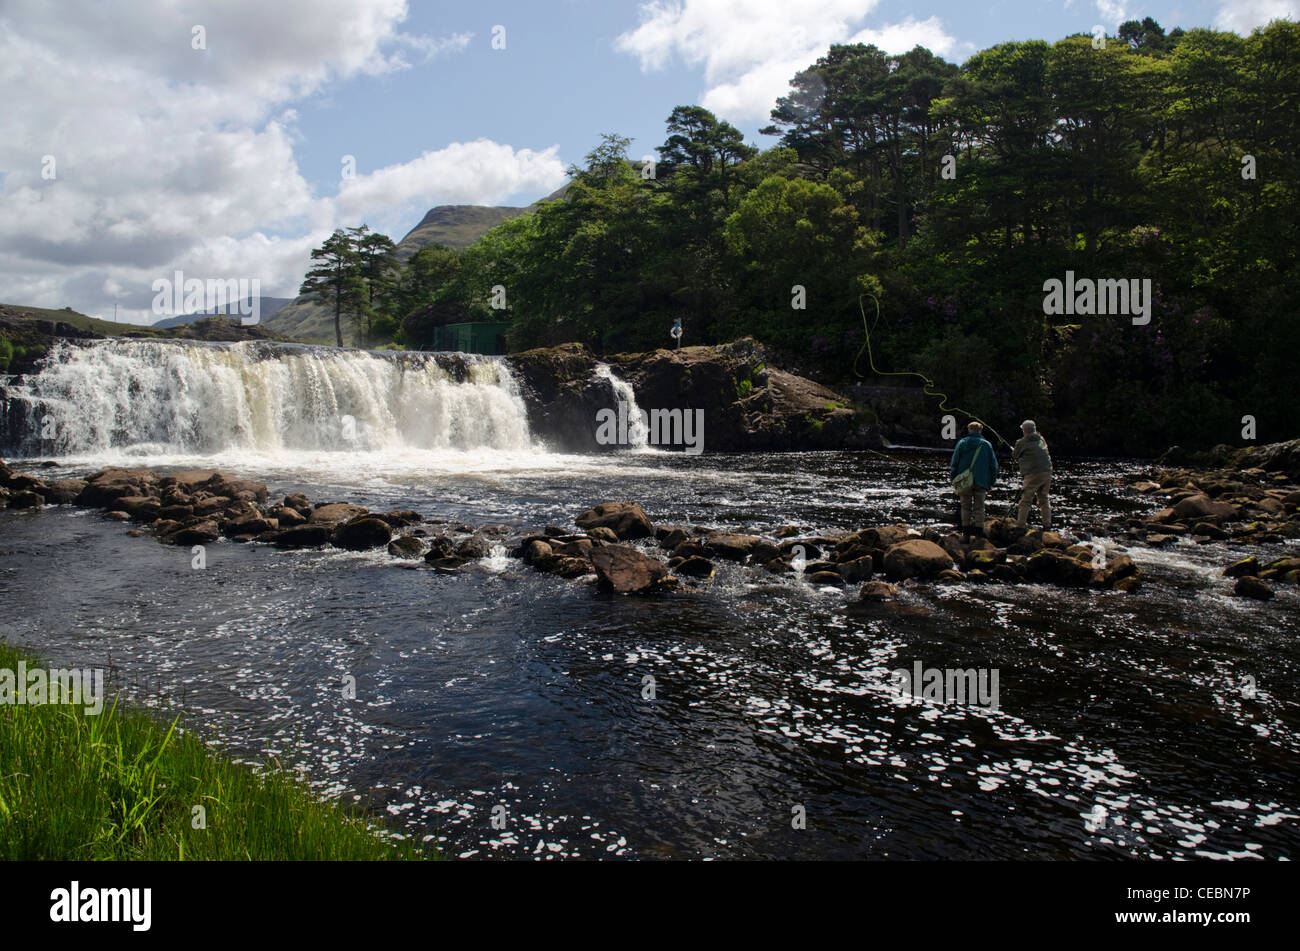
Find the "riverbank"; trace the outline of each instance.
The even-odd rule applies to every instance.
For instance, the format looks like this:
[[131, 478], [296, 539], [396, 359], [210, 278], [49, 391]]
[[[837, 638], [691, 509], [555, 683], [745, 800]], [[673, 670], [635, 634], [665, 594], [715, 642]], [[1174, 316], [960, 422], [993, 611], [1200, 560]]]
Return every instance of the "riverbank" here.
[[[248, 860], [269, 861], [418, 859], [421, 852], [408, 841], [384, 836], [381, 827], [332, 803], [317, 801], [309, 791], [281, 771], [258, 772], [210, 749], [196, 736], [143, 711], [121, 707], [108, 697], [99, 713], [87, 713], [83, 704], [0, 704], [0, 860]], [[0, 671], [16, 671], [22, 662], [31, 670], [42, 665], [36, 658], [0, 640]]]

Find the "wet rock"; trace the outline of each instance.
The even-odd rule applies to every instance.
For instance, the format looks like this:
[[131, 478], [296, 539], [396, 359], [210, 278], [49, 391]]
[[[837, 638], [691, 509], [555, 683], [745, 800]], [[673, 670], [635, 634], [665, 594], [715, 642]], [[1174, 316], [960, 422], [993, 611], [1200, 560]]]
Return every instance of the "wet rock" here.
[[1283, 573], [1300, 568], [1300, 557], [1290, 556], [1286, 556], [1271, 561], [1264, 565], [1264, 570], [1271, 570]]
[[50, 484], [48, 488], [43, 494], [48, 504], [74, 504], [87, 483], [83, 480], [69, 479], [67, 480], [60, 480]]
[[594, 541], [602, 543], [617, 543], [618, 537], [610, 528], [599, 526], [587, 530], [588, 535]]
[[872, 578], [875, 568], [873, 559], [869, 554], [851, 561], [838, 563], [837, 569], [839, 576], [847, 583], [859, 583], [868, 581]]
[[330, 524], [318, 523], [310, 523], [286, 529], [278, 534], [274, 540], [276, 547], [284, 549], [297, 549], [318, 547], [327, 544], [330, 540], [333, 529]]
[[845, 583], [845, 579], [836, 571], [826, 570], [820, 570], [805, 575], [805, 580], [809, 583], [815, 585], [841, 585]]
[[229, 537], [244, 535], [257, 536], [269, 532], [275, 531], [280, 527], [277, 520], [254, 513], [237, 519], [233, 519], [225, 523], [222, 531]]
[[1249, 575], [1258, 575], [1261, 567], [1260, 563], [1257, 557], [1253, 555], [1235, 562], [1224, 569], [1224, 575], [1231, 578], [1237, 578]]
[[1113, 590], [1125, 593], [1130, 593], [1138, 590], [1141, 585], [1141, 581], [1139, 577], [1135, 575], [1131, 575], [1114, 582]]
[[704, 538], [703, 543], [708, 551], [719, 557], [735, 561], [743, 561], [761, 540], [756, 536], [722, 532], [714, 532]]
[[792, 539], [781, 542], [779, 548], [783, 555], [792, 556], [797, 549], [802, 549], [805, 558], [809, 560], [822, 557], [823, 548], [809, 539]]
[[1262, 600], [1268, 600], [1274, 598], [1274, 590], [1271, 585], [1259, 578], [1252, 575], [1243, 575], [1237, 579], [1234, 589], [1234, 594], [1241, 597], [1247, 597]]
[[953, 566], [953, 560], [947, 552], [935, 543], [918, 538], [914, 538], [893, 545], [884, 554], [884, 570], [886, 575], [893, 580], [904, 580], [915, 577], [929, 577]]
[[274, 518], [281, 527], [287, 528], [307, 523], [307, 517], [296, 508], [285, 505], [280, 505], [269, 509], [267, 513], [268, 517]]
[[184, 527], [169, 535], [167, 540], [173, 544], [184, 547], [206, 544], [216, 541], [220, 536], [218, 525], [215, 521], [205, 520]]
[[173, 504], [161, 506], [158, 511], [159, 518], [181, 521], [187, 521], [195, 515], [195, 507], [191, 504]]
[[[1090, 562], [1085, 562], [1059, 550], [1043, 548], [1025, 560], [1027, 577], [1034, 581], [1069, 586], [1082, 586], [1090, 584], [1093, 579], [1093, 570]], [[1085, 549], [1086, 554], [1091, 558], [1092, 551]]]
[[960, 571], [953, 569], [944, 569], [937, 574], [934, 579], [936, 583], [948, 584], [961, 583], [965, 581], [965, 578]]
[[655, 530], [641, 505], [634, 502], [605, 502], [598, 505], [579, 516], [575, 521], [576, 526], [586, 531], [599, 527], [609, 528], [621, 541], [653, 536]]
[[866, 529], [858, 533], [857, 542], [869, 548], [880, 549], [886, 551], [892, 547], [905, 541], [913, 536], [913, 530], [907, 525], [901, 523], [893, 525]]
[[406, 559], [418, 559], [421, 555], [423, 546], [419, 538], [409, 535], [402, 535], [392, 540], [387, 547], [389, 554], [395, 557]]
[[384, 521], [394, 528], [399, 528], [409, 526], [420, 522], [424, 519], [421, 514], [413, 510], [392, 510], [384, 514], [382, 517]]
[[553, 556], [554, 552], [550, 544], [538, 539], [533, 539], [524, 545], [522, 556], [525, 563], [532, 564], [542, 561]]
[[8, 500], [8, 507], [14, 509], [37, 508], [41, 507], [45, 502], [44, 497], [35, 491], [29, 490], [21, 490], [12, 493]]
[[780, 539], [790, 538], [799, 534], [801, 530], [798, 526], [791, 525], [780, 526], [773, 534], [775, 538]]
[[753, 563], [758, 564], [765, 563], [771, 559], [781, 557], [781, 549], [776, 545], [764, 540], [761, 540], [750, 549], [750, 556]]
[[987, 571], [991, 570], [993, 566], [1002, 562], [1005, 556], [998, 549], [973, 549], [966, 553], [965, 562], [967, 569]]
[[899, 592], [896, 586], [888, 582], [876, 580], [867, 583], [860, 589], [860, 599], [866, 601], [884, 601], [896, 598]]
[[108, 468], [99, 471], [88, 477], [86, 485], [78, 496], [77, 505], [102, 508], [116, 499], [128, 496], [141, 496], [152, 495], [157, 492], [158, 476], [149, 470], [132, 470], [116, 468]]
[[592, 550], [591, 561], [601, 588], [619, 593], [639, 593], [653, 590], [661, 585], [669, 575], [667, 567], [659, 560], [645, 555], [633, 547], [618, 545], [604, 545]]
[[676, 573], [692, 577], [706, 579], [712, 577], [715, 571], [715, 565], [707, 559], [699, 556], [693, 556], [682, 560], [680, 564], [672, 568]]
[[369, 514], [369, 510], [365, 507], [344, 503], [327, 503], [319, 506], [313, 510], [308, 518], [308, 524], [323, 526], [331, 529], [342, 523], [356, 519]]
[[1202, 492], [1179, 501], [1173, 508], [1173, 516], [1177, 519], [1196, 522], [1211, 520], [1234, 520], [1240, 517], [1239, 509], [1230, 503], [1215, 501]]
[[777, 558], [766, 562], [763, 566], [766, 571], [775, 574], [791, 573], [793, 570], [789, 560], [784, 558]]
[[304, 516], [304, 519], [311, 514], [313, 508], [309, 499], [303, 493], [294, 493], [285, 496], [281, 503], [283, 506], [294, 509]]
[[335, 529], [332, 541], [336, 547], [354, 551], [362, 551], [387, 546], [392, 537], [392, 527], [382, 519], [371, 516], [364, 516], [341, 524]]

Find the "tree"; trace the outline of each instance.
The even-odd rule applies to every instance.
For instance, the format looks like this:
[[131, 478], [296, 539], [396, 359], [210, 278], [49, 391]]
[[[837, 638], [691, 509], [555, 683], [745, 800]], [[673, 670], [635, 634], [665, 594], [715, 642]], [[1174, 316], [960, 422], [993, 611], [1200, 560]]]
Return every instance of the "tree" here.
[[395, 243], [387, 236], [370, 230], [364, 223], [360, 227], [348, 229], [349, 238], [356, 254], [358, 275], [364, 283], [366, 291], [366, 307], [361, 311], [364, 321], [364, 331], [363, 346], [373, 342], [372, 333], [375, 319], [378, 315], [377, 303], [382, 304], [397, 283], [398, 273]]
[[313, 296], [322, 303], [333, 303], [337, 346], [344, 347], [341, 328], [343, 313], [356, 314], [364, 301], [365, 289], [360, 273], [359, 256], [348, 233], [338, 228], [321, 246], [312, 251], [311, 259], [319, 263], [308, 272], [300, 288], [300, 294]]

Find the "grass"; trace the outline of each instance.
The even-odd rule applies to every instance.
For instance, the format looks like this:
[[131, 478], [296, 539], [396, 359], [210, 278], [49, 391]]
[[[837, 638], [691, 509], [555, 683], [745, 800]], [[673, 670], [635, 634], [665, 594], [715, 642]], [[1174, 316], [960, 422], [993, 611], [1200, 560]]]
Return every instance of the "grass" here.
[[[108, 697], [98, 716], [87, 716], [82, 705], [0, 705], [0, 860], [352, 860], [417, 859], [423, 856], [410, 842], [382, 836], [382, 827], [336, 804], [316, 800], [309, 790], [281, 771], [258, 772], [206, 747], [200, 739], [143, 711], [125, 709]], [[15, 670], [20, 659], [35, 667], [39, 662], [0, 640], [0, 668]]]
[[10, 304], [0, 304], [15, 313], [35, 319], [61, 321], [84, 330], [90, 330], [108, 336], [121, 335], [125, 333], [141, 333], [151, 336], [167, 336], [167, 331], [152, 329], [147, 326], [100, 319], [70, 310], [57, 310]]

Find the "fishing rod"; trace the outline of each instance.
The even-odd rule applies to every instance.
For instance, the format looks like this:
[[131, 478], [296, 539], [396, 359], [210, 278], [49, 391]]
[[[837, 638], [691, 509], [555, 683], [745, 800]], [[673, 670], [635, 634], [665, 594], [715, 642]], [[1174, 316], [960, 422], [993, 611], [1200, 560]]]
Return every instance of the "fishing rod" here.
[[947, 394], [937, 390], [935, 383], [925, 374], [915, 371], [883, 371], [876, 367], [870, 341], [870, 331], [863, 303], [864, 296], [871, 296], [876, 307], [876, 324], [881, 317], [879, 301], [874, 295], [861, 294], [858, 299], [859, 309], [862, 316], [864, 328], [864, 342], [855, 359], [853, 371], [861, 380], [866, 378], [858, 371], [858, 364], [863, 351], [867, 353], [872, 371], [878, 376], [904, 375], [919, 377], [924, 383], [922, 389], [926, 396], [940, 398], [940, 411], [951, 413], [958, 413], [967, 418], [980, 423], [986, 429], [993, 433], [1002, 444], [1010, 448], [1011, 444], [991, 425], [976, 415], [958, 407], [949, 407]]

